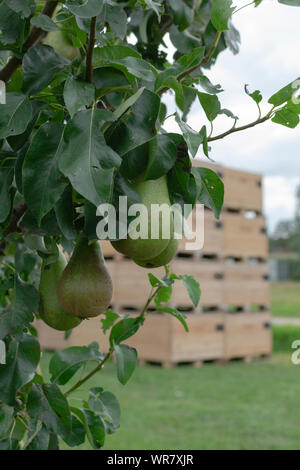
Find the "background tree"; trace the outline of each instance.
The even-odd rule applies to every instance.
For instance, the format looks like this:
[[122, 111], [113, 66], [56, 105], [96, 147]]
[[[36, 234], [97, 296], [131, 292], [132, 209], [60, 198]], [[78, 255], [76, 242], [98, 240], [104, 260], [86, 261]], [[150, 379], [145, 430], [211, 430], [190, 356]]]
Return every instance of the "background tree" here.
[[[244, 89], [259, 109], [256, 121], [240, 126], [234, 112], [222, 108], [219, 97], [222, 87], [211, 83], [204, 70], [213, 65], [222, 51], [228, 48], [237, 54], [240, 37], [230, 18], [238, 11], [229, 0], [76, 0], [37, 2], [33, 0], [1, 0], [0, 5], [0, 79], [6, 83], [6, 104], [0, 105], [0, 209], [1, 253], [0, 284], [0, 449], [58, 449], [60, 438], [72, 447], [79, 445], [87, 437], [94, 448], [102, 448], [106, 436], [119, 428], [120, 410], [116, 397], [101, 387], [90, 389], [88, 400], [73, 406], [69, 396], [99, 370], [115, 352], [118, 378], [124, 385], [133, 373], [137, 360], [137, 352], [123, 343], [143, 325], [150, 302], [154, 299], [158, 310], [176, 316], [187, 330], [185, 319], [178, 311], [163, 306], [169, 301], [175, 281], [184, 282], [194, 303], [199, 302], [200, 288], [192, 278], [171, 273], [167, 266], [165, 277], [160, 280], [149, 274], [151, 292], [138, 318], [122, 317], [109, 309], [102, 318], [102, 329], [110, 332], [110, 349], [106, 355], [101, 353], [96, 343], [83, 347], [73, 347], [56, 353], [49, 364], [50, 384], [39, 374], [40, 346], [32, 323], [39, 310], [39, 281], [41, 260], [50, 270], [59, 258], [59, 245], [71, 253], [78, 238], [83, 236], [92, 242], [96, 239], [96, 207], [105, 201], [117, 205], [119, 195], [127, 196], [130, 204], [141, 200], [133, 185], [136, 177], [152, 180], [166, 177], [171, 202], [196, 204], [197, 199], [219, 216], [223, 200], [223, 185], [217, 174], [204, 168], [192, 168], [191, 160], [200, 148], [209, 157], [209, 143], [269, 120], [293, 128], [299, 124], [300, 105], [294, 100], [296, 79], [269, 98], [270, 110], [263, 116], [260, 108], [261, 92]], [[163, 130], [168, 111], [160, 97], [170, 91], [175, 97], [177, 107], [176, 120], [182, 133], [169, 133]], [[196, 99], [203, 108], [208, 121], [195, 131], [185, 123], [189, 110]], [[227, 132], [214, 136], [213, 122], [220, 113], [232, 120]], [[172, 63], [168, 63], [161, 46], [167, 33], [176, 49]], [[80, 380], [77, 373], [88, 361], [95, 364]], [[299, 0], [279, 0], [286, 5], [300, 6]], [[256, 0], [251, 4], [258, 7], [262, 0]]]

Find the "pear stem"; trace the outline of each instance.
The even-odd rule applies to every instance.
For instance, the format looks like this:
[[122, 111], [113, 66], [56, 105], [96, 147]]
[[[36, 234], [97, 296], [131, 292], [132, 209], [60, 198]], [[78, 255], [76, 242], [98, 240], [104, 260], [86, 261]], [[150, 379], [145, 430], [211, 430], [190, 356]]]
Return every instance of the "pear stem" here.
[[[112, 345], [109, 350], [104, 357], [100, 363], [88, 374], [71, 387], [67, 392], [65, 392], [64, 396], [67, 397], [76, 390], [88, 380], [95, 374], [101, 370], [106, 362], [109, 360], [114, 351], [114, 349]], [[152, 288], [148, 298], [140, 314], [137, 318], [138, 321], [143, 321], [147, 312], [147, 309], [160, 288], [160, 286], [155, 289], [155, 290]]]

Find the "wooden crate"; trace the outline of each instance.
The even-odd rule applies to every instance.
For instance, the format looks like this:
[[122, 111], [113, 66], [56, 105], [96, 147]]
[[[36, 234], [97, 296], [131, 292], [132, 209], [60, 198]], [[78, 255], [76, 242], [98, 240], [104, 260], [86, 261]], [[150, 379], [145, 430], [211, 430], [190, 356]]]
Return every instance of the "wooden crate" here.
[[242, 313], [238, 314], [225, 314], [225, 329], [226, 333], [225, 338], [225, 344], [224, 357], [228, 359], [244, 357], [252, 357], [256, 356], [269, 355], [272, 350], [272, 344], [271, 317], [269, 313]]
[[236, 263], [225, 263], [224, 300], [224, 304], [228, 306], [246, 306], [248, 309], [252, 306], [268, 306], [270, 297], [270, 285], [268, 279], [268, 274], [269, 272], [267, 263], [262, 263], [252, 264], [248, 262], [240, 262]]
[[253, 219], [246, 219], [243, 215], [226, 213], [226, 210], [222, 217], [222, 221], [224, 228], [223, 255], [226, 257], [251, 257], [266, 258], [268, 255], [268, 240], [266, 234], [266, 225], [264, 217], [260, 216]]

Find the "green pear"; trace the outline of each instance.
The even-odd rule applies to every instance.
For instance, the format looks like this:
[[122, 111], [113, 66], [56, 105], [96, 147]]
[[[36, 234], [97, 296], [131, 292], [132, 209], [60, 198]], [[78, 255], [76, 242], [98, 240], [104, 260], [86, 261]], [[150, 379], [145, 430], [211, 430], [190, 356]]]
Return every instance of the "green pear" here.
[[82, 234], [79, 238], [69, 262], [62, 275], [58, 283], [57, 291], [59, 300], [64, 310], [70, 315], [81, 318], [95, 317], [105, 312], [111, 303], [112, 293], [112, 280], [107, 270], [100, 244], [97, 240], [89, 243], [88, 238]]
[[138, 181], [133, 185], [141, 197], [141, 203], [144, 204], [148, 211], [148, 238], [144, 239], [140, 238], [136, 239], [131, 238], [129, 232], [128, 238], [112, 242], [113, 247], [119, 252], [133, 259], [137, 259], [141, 261], [148, 260], [156, 257], [165, 250], [170, 241], [170, 238], [163, 238], [163, 227], [170, 223], [170, 237], [172, 237], [174, 228], [173, 225], [173, 215], [171, 218], [171, 224], [169, 220], [164, 220], [160, 214], [159, 231], [159, 238], [155, 239], [151, 239], [151, 204], [165, 204], [171, 206], [167, 184], [167, 178], [164, 176], [154, 180]]
[[39, 290], [40, 296], [39, 312], [43, 321], [51, 327], [57, 330], [61, 330], [65, 331], [73, 328], [80, 324], [81, 320], [68, 315], [62, 308], [59, 302], [56, 291], [57, 287], [57, 283], [67, 264], [67, 260], [59, 247], [59, 255], [57, 261], [49, 265], [46, 264], [46, 261], [43, 261], [41, 271]]
[[138, 265], [144, 268], [156, 268], [169, 264], [170, 262], [174, 257], [175, 256], [178, 249], [178, 240], [173, 238], [172, 238], [163, 252], [156, 257], [151, 259], [142, 261], [140, 260], [134, 259], [133, 261]]
[[78, 49], [74, 47], [71, 41], [66, 33], [60, 30], [52, 31], [47, 34], [47, 35], [42, 41], [43, 44], [51, 46], [57, 53], [61, 55], [70, 60], [72, 60], [77, 57], [79, 53]]

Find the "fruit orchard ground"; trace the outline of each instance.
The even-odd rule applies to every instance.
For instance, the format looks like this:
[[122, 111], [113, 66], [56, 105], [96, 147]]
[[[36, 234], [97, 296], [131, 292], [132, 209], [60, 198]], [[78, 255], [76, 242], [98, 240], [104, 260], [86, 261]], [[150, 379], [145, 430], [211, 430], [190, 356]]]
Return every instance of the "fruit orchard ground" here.
[[[200, 369], [195, 369], [190, 366], [182, 366], [172, 370], [167, 370], [154, 366], [139, 367], [125, 388], [117, 382], [113, 363], [108, 364], [105, 370], [91, 380], [86, 387], [103, 386], [117, 395], [121, 404], [122, 414], [121, 427], [115, 435], [107, 437], [106, 449], [228, 449], [299, 449], [300, 437], [300, 410], [299, 406], [300, 386], [300, 366], [292, 365], [289, 354], [274, 354], [271, 360], [247, 364], [235, 362], [227, 366], [207, 365]], [[85, 397], [85, 392], [75, 392], [74, 398]], [[50, 354], [45, 354], [44, 363], [49, 360]], [[90, 448], [87, 444], [80, 447], [86, 449]]]
[[285, 282], [283, 283], [276, 283], [272, 284], [271, 297], [271, 310], [273, 316], [282, 317], [300, 317], [300, 282]]

